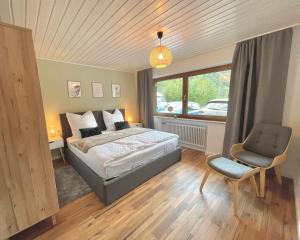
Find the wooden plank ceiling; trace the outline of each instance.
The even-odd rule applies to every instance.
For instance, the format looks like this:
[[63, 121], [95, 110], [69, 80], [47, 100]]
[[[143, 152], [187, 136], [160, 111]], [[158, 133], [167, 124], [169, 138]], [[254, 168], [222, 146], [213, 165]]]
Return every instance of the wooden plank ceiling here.
[[144, 68], [149, 67], [148, 59], [151, 49], [158, 44], [156, 33], [159, 29], [164, 31], [163, 44], [171, 48], [174, 56], [174, 61], [182, 60], [195, 55], [210, 51], [230, 45], [242, 39], [295, 24], [300, 23], [300, 0], [176, 0], [0, 0], [0, 20], [6, 22], [32, 29], [36, 53], [38, 58], [96, 66], [126, 71], [133, 71]]

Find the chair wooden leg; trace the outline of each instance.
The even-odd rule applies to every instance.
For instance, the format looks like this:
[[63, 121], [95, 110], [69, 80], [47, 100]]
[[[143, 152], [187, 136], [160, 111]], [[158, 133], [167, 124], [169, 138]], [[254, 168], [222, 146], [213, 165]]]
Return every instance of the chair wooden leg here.
[[256, 182], [254, 175], [250, 176], [250, 181], [253, 189], [257, 197], [258, 196], [259, 196], [258, 188]]
[[231, 182], [231, 187], [232, 195], [233, 203], [234, 215], [237, 216], [238, 216], [238, 182]]
[[263, 197], [264, 197], [265, 193], [265, 174], [266, 170], [265, 169], [261, 169], [260, 172], [260, 196]]
[[200, 186], [200, 192], [202, 192], [203, 187], [206, 182], [207, 179], [209, 175], [210, 171], [207, 169], [204, 176]]
[[274, 168], [276, 176], [276, 178], [279, 184], [282, 185], [282, 181], [281, 174], [280, 166], [278, 165], [279, 166], [275, 166]]

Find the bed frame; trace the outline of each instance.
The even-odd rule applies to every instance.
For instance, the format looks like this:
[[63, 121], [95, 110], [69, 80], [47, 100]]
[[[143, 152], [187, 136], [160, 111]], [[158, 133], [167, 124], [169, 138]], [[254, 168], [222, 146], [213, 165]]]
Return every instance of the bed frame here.
[[[66, 117], [65, 113], [60, 114], [60, 118], [62, 127], [62, 136], [65, 142], [65, 146], [64, 150], [67, 161], [71, 164], [87, 183], [90, 187], [102, 201], [106, 205], [107, 205], [118, 199], [132, 190], [175, 163], [181, 159], [181, 150], [180, 148], [164, 156], [149, 163], [136, 168], [121, 175], [115, 178], [109, 179], [107, 180], [102, 178], [97, 174], [74, 154], [73, 152], [69, 150], [66, 143], [66, 139], [72, 136], [72, 132]], [[102, 130], [106, 130], [106, 129], [102, 115], [102, 111], [92, 111], [98, 124]], [[125, 118], [125, 109], [120, 109], [124, 117]], [[109, 112], [113, 112], [115, 110], [106, 110]], [[84, 114], [82, 113], [76, 113], [79, 114]]]

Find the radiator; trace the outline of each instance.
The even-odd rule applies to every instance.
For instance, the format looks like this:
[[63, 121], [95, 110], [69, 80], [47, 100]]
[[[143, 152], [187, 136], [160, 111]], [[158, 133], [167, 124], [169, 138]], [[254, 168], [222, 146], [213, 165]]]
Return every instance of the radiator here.
[[206, 147], [207, 131], [207, 126], [203, 125], [195, 125], [183, 123], [175, 122], [171, 122], [165, 121], [167, 122], [162, 122], [162, 131], [173, 133], [179, 135], [179, 142], [181, 146], [185, 146], [185, 147], [194, 149], [202, 151], [205, 151]]

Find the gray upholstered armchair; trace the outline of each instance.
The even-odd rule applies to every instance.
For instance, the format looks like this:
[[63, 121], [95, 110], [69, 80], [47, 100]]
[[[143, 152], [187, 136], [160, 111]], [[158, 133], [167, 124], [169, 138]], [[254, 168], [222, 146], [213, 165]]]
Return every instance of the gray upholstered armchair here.
[[282, 184], [280, 169], [280, 164], [286, 160], [288, 147], [291, 137], [292, 129], [288, 127], [284, 127], [280, 125], [269, 124], [265, 124], [259, 123], [254, 126], [246, 140], [243, 143], [235, 144], [231, 147], [230, 153], [233, 158], [248, 165], [256, 167], [260, 167], [260, 196], [264, 198], [265, 188], [265, 173], [267, 169], [274, 167], [277, 180], [279, 184]]

